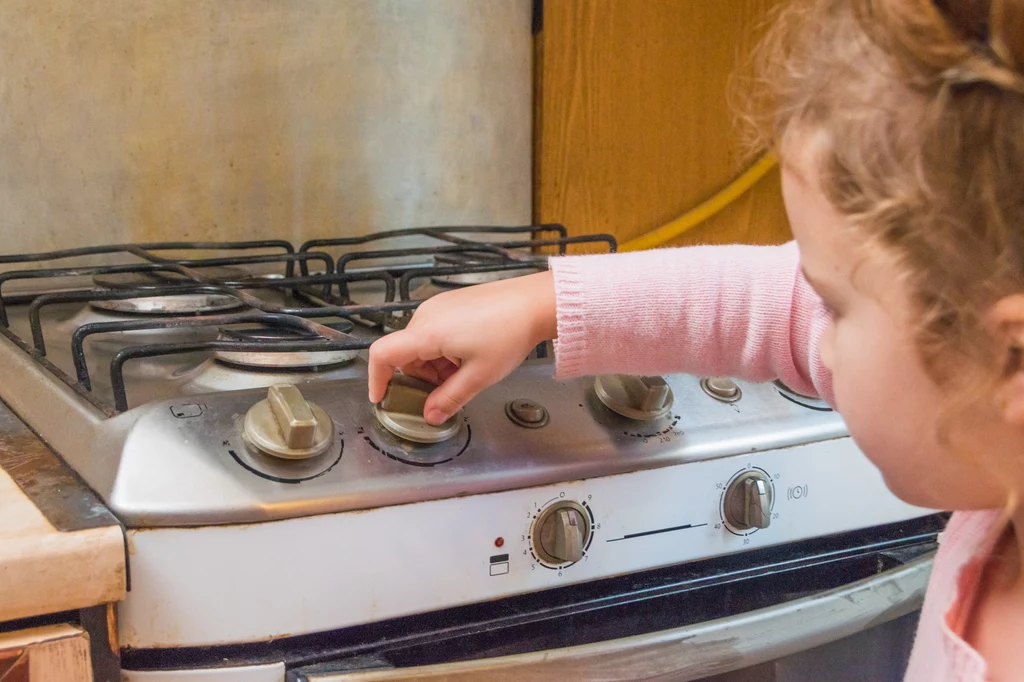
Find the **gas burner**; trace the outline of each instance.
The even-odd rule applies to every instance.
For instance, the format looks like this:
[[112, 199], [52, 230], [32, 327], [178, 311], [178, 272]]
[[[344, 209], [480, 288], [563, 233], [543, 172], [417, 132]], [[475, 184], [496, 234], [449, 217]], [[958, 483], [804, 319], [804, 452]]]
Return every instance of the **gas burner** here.
[[[298, 247], [284, 240], [232, 242], [168, 242], [84, 247], [44, 253], [5, 255], [0, 262], [6, 293], [0, 295], [0, 332], [76, 394], [76, 398], [109, 415], [175, 396], [267, 387], [270, 383], [308, 383], [347, 379], [365, 373], [360, 351], [387, 332], [405, 327], [421, 300], [456, 287], [509, 278], [545, 269], [549, 253], [568, 253], [569, 246], [589, 250], [595, 245], [615, 251], [615, 239], [607, 235], [569, 236], [562, 225], [514, 227], [488, 226], [412, 228], [352, 237], [311, 240]], [[326, 332], [327, 337], [279, 329], [296, 325], [287, 317], [307, 317], [341, 323], [342, 336]], [[26, 268], [17, 264], [51, 262], [49, 267]], [[70, 266], [66, 260], [99, 258], [102, 263], [85, 260]], [[81, 277], [92, 277], [92, 287], [82, 286]], [[356, 261], [368, 261], [358, 268], [348, 267]]]
[[[358, 379], [365, 381], [365, 366], [355, 361], [313, 371], [289, 369], [266, 368], [254, 369], [224, 362], [218, 359], [208, 358], [196, 365], [183, 364], [169, 377], [178, 395], [193, 395], [261, 388], [266, 389], [275, 384], [292, 383], [303, 385], [314, 382], [340, 381]], [[147, 397], [139, 393], [141, 400]], [[137, 392], [144, 389], [136, 388]]]
[[[466, 287], [514, 278], [543, 271], [546, 267], [524, 263], [519, 267], [509, 267], [515, 264], [498, 262], [488, 263], [472, 263], [460, 262], [461, 266], [472, 268], [492, 266], [496, 269], [479, 272], [467, 272], [455, 274], [443, 274], [432, 275], [410, 292], [410, 300], [424, 300], [453, 289]], [[435, 258], [434, 268], [448, 268], [453, 267]]]
[[438, 275], [431, 277], [431, 282], [440, 288], [459, 288], [508, 279], [538, 272], [543, 269], [524, 264], [523, 269], [516, 269], [446, 275]]
[[[233, 351], [219, 350], [214, 353], [216, 360], [233, 367], [250, 370], [277, 371], [297, 371], [304, 372], [331, 368], [350, 363], [358, 356], [359, 350], [323, 351]], [[319, 338], [316, 334], [304, 330], [257, 326], [237, 328], [221, 328], [218, 340], [248, 343], [263, 343], [270, 347], [290, 341], [305, 341]], [[344, 333], [352, 332], [354, 324], [346, 319], [324, 325]]]
[[430, 282], [439, 288], [453, 288], [471, 286], [521, 276], [545, 269], [547, 265], [531, 262], [528, 256], [523, 256], [524, 260], [520, 260], [487, 252], [466, 252], [460, 253], [435, 255], [433, 259], [434, 267], [444, 269], [457, 268], [482, 271], [473, 271], [454, 274], [437, 274], [430, 277]]
[[[208, 294], [204, 293], [90, 302], [92, 306], [99, 309], [123, 314], [138, 315], [183, 315], [221, 312], [240, 308], [244, 305], [239, 299], [228, 294]], [[156, 289], [181, 284], [194, 284], [193, 280], [175, 271], [156, 271], [151, 272], [104, 273], [93, 276], [93, 284], [99, 288], [115, 291]], [[253, 277], [243, 269], [225, 267], [205, 268], [198, 271], [212, 284], [246, 281]]]

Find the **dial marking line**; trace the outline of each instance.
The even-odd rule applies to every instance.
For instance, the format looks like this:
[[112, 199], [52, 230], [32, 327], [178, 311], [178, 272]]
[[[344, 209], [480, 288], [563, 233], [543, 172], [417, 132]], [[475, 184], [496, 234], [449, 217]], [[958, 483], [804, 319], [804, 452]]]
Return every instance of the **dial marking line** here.
[[614, 542], [665, 533], [688, 529], [704, 527], [708, 525], [708, 523], [703, 523], [701, 524], [690, 524], [648, 531], [624, 535], [623, 537], [610, 539], [605, 542]]

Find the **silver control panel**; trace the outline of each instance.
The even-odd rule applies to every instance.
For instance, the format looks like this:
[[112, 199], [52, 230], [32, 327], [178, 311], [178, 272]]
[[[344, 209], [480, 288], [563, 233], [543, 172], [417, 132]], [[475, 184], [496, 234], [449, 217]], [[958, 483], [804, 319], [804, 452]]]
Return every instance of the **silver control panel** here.
[[[426, 425], [421, 415], [426, 388], [412, 381], [395, 382], [381, 405], [368, 404], [365, 379], [288, 384], [252, 390], [207, 394], [147, 404], [107, 423], [123, 430], [117, 475], [101, 495], [129, 526], [209, 525], [267, 520], [379, 507], [544, 485], [821, 442], [847, 435], [841, 418], [823, 406], [799, 404], [780, 386], [691, 377], [603, 377], [560, 382], [552, 380], [549, 364], [528, 364], [475, 399], [459, 414], [441, 426]], [[737, 483], [729, 497], [734, 526], [765, 523], [764, 514], [773, 493], [754, 477]], [[555, 525], [576, 521], [579, 512], [555, 517]]]

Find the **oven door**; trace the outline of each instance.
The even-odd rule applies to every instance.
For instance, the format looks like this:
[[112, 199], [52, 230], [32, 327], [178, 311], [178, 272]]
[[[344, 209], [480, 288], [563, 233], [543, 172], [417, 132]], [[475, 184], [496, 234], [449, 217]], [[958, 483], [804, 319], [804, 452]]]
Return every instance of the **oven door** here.
[[916, 613], [921, 605], [944, 516], [937, 515], [906, 522], [527, 595], [338, 631], [251, 645], [168, 652], [126, 652], [127, 680], [173, 680], [175, 672], [210, 673], [187, 679], [243, 679], [216, 674], [260, 670], [258, 679], [294, 682], [374, 682], [392, 680], [463, 680], [495, 682], [534, 680], [599, 680], [603, 682], [643, 680], [797, 681], [828, 679], [832, 682], [901, 680], [912, 640]]
[[[847, 586], [738, 616], [648, 634], [585, 645], [494, 658], [385, 670], [349, 672], [310, 672], [291, 675], [291, 679], [306, 682], [381, 682], [395, 680], [454, 680], [471, 682], [521, 682], [525, 680], [599, 680], [606, 682], [645, 680], [694, 681], [736, 670], [744, 670], [743, 679], [750, 679], [752, 667], [858, 634], [915, 611], [922, 603], [932, 559], [928, 556]], [[903, 663], [898, 657], [884, 656], [889, 662], [893, 680], [902, 677]], [[878, 677], [867, 678], [857, 672], [855, 679], [883, 679]], [[832, 667], [813, 663], [815, 669]]]

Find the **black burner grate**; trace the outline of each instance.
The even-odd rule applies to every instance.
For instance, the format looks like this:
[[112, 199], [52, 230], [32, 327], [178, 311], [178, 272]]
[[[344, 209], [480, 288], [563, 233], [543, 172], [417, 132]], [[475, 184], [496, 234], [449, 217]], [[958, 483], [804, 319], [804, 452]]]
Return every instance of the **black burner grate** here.
[[[258, 352], [316, 352], [366, 349], [372, 340], [355, 338], [332, 325], [317, 321], [332, 318], [356, 319], [384, 330], [403, 327], [420, 301], [411, 299], [411, 283], [416, 280], [546, 268], [547, 250], [563, 255], [574, 245], [595, 245], [613, 253], [617, 246], [611, 235], [570, 237], [561, 224], [517, 227], [473, 226], [415, 228], [374, 233], [360, 237], [312, 240], [296, 248], [284, 240], [229, 242], [168, 242], [90, 247], [38, 253], [0, 256], [0, 265], [15, 266], [100, 256], [129, 258], [129, 263], [36, 269], [11, 269], [0, 273], [0, 332], [89, 403], [111, 415], [129, 409], [123, 367], [133, 359], [207, 351]], [[81, 304], [204, 295], [234, 298], [239, 303], [240, 312], [172, 314], [86, 324], [75, 329], [70, 340], [75, 372], [74, 378], [47, 359], [42, 312], [48, 306], [73, 303]], [[300, 332], [247, 339], [229, 338], [193, 343], [142, 343], [119, 350], [112, 359], [109, 367], [114, 404], [110, 406], [94, 394], [84, 349], [85, 338], [95, 334], [194, 327], [224, 327], [242, 324]], [[61, 279], [143, 274], [144, 286], [60, 288]], [[281, 267], [273, 276], [226, 281], [203, 272], [212, 268]], [[11, 329], [8, 313], [11, 306], [26, 306], [32, 339], [23, 339]], [[350, 285], [373, 286], [383, 302], [365, 305], [351, 299]], [[4, 286], [18, 280], [38, 280], [41, 292], [4, 294]], [[255, 295], [260, 290], [276, 290], [301, 305], [274, 305]], [[384, 248], [384, 244], [411, 238], [434, 243], [403, 248]], [[197, 258], [163, 257], [161, 252], [183, 252]], [[197, 256], [213, 252], [235, 252], [239, 255]], [[336, 260], [327, 250], [342, 250]]]

